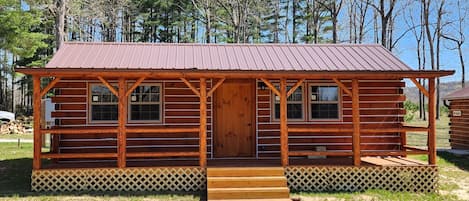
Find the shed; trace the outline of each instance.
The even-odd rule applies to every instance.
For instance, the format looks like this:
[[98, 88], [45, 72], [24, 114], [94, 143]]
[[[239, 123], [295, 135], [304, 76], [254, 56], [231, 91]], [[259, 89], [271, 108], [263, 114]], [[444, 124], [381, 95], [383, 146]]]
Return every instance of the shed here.
[[448, 106], [450, 110], [449, 114], [450, 120], [450, 132], [449, 130], [450, 137], [449, 141], [452, 149], [462, 149], [469, 150], [469, 128], [467, 124], [467, 119], [469, 119], [469, 86], [455, 91], [450, 93], [443, 98], [444, 100], [449, 102]]
[[[17, 71], [32, 75], [34, 82], [34, 154], [32, 178], [32, 188], [36, 191], [87, 190], [137, 190], [208, 191], [208, 199], [247, 198], [287, 198], [290, 190], [301, 191], [353, 191], [371, 189], [382, 189], [431, 192], [435, 190], [437, 171], [436, 166], [435, 110], [435, 78], [450, 75], [455, 71], [413, 70], [380, 45], [334, 44], [315, 45], [305, 44], [158, 44], [136, 43], [65, 43], [44, 68], [18, 68]], [[403, 125], [404, 79], [410, 79], [429, 99], [429, 127], [411, 127]], [[54, 90], [55, 111], [51, 114], [57, 120], [54, 128], [40, 128], [40, 100], [49, 90]], [[410, 131], [428, 134], [428, 147], [424, 149], [406, 145], [406, 133]], [[41, 136], [49, 134], [53, 135], [51, 152], [41, 153]], [[430, 160], [425, 164], [406, 158], [409, 154], [426, 154]], [[417, 78], [428, 79], [428, 90], [416, 82]], [[41, 88], [42, 77], [54, 78], [47, 86]], [[51, 163], [43, 164], [41, 159], [51, 159]]]

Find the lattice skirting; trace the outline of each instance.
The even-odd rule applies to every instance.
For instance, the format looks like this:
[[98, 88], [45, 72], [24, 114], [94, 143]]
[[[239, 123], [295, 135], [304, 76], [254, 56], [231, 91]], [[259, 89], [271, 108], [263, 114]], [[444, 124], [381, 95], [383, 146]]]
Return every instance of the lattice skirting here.
[[315, 192], [338, 191], [362, 191], [370, 189], [380, 189], [394, 191], [427, 192], [433, 192], [437, 189], [438, 173], [437, 167], [431, 166], [398, 166], [376, 167], [343, 167], [339, 166], [321, 167], [299, 166], [292, 166], [286, 168], [285, 172], [290, 189], [294, 191], [311, 191]]
[[36, 170], [32, 170], [32, 181], [31, 185], [33, 191], [198, 191], [206, 189], [206, 175], [205, 170], [197, 167], [188, 167], [160, 168], [128, 168], [124, 169], [112, 168], [73, 169], [58, 169]]

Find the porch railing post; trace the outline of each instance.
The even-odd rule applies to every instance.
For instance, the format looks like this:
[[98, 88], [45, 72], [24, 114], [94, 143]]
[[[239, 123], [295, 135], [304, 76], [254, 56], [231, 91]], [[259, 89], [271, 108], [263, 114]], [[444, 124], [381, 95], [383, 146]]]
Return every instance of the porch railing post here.
[[357, 79], [352, 79], [352, 106], [353, 128], [352, 142], [353, 158], [353, 162], [355, 166], [359, 166], [361, 161], [360, 134], [360, 120], [359, 93], [359, 83]]
[[206, 80], [205, 78], [200, 78], [200, 91], [199, 89], [200, 97], [200, 119], [199, 140], [199, 163], [200, 167], [205, 168], [207, 163], [206, 156], [206, 151], [207, 135], [206, 131], [207, 125], [207, 107], [206, 103], [207, 101]]
[[435, 85], [435, 78], [429, 78], [428, 84], [429, 90], [428, 89], [429, 94], [428, 107], [428, 140], [427, 138], [428, 146], [428, 162], [431, 166], [432, 165], [436, 164], [436, 159], [437, 155], [436, 150], [436, 110]]
[[121, 168], [125, 168], [126, 166], [126, 129], [127, 107], [127, 100], [126, 96], [125, 79], [123, 78], [119, 78], [118, 83], [118, 125], [118, 138], [117, 136], [118, 142], [118, 167]]
[[288, 166], [289, 161], [288, 156], [288, 135], [287, 114], [287, 95], [286, 80], [287, 79], [283, 78], [280, 81], [280, 130], [281, 158], [281, 162], [283, 167]]
[[41, 168], [41, 155], [42, 139], [42, 135], [40, 131], [41, 127], [41, 77], [37, 75], [33, 75], [33, 119], [34, 123], [33, 128], [34, 134], [33, 132], [34, 138], [34, 145], [33, 151], [34, 149], [33, 160], [33, 170], [37, 170]]

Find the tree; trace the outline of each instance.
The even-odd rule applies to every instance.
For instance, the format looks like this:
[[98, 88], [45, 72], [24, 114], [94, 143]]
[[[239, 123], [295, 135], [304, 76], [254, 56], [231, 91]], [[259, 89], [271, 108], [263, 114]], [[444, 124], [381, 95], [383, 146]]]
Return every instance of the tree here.
[[55, 0], [56, 16], [56, 22], [55, 26], [56, 34], [55, 33], [56, 39], [56, 49], [58, 50], [62, 45], [65, 39], [65, 22], [66, 10], [67, 0]]
[[[10, 94], [11, 111], [15, 111], [14, 99], [15, 81], [16, 74], [14, 68], [18, 59], [32, 57], [37, 50], [47, 46], [43, 41], [46, 37], [46, 35], [34, 31], [35, 27], [40, 23], [40, 13], [33, 10], [26, 11], [22, 10], [20, 2], [9, 0], [0, 1], [0, 49], [2, 49], [3, 55], [0, 59], [4, 71], [0, 74], [6, 75], [5, 72], [10, 74], [11, 87]], [[5, 89], [2, 94], [2, 99], [4, 99], [8, 94], [6, 89], [7, 83], [6, 81], [1, 84], [3, 89]], [[3, 105], [6, 110], [7, 106]]]
[[454, 47], [448, 47], [448, 49], [453, 50], [457, 50], [458, 52], [459, 60], [461, 67], [460, 65], [462, 75], [461, 76], [461, 87], [464, 88], [465, 86], [465, 69], [463, 52], [462, 48], [465, 41], [465, 32], [464, 30], [466, 23], [465, 19], [467, 15], [467, 8], [466, 8], [462, 5], [460, 0], [458, 0], [457, 3], [457, 18], [455, 22], [451, 24], [451, 32], [441, 34], [442, 37], [456, 44], [456, 46]]
[[349, 0], [348, 3], [348, 7], [349, 29], [349, 42], [352, 43], [362, 43], [364, 39], [365, 33], [365, 22], [369, 8], [370, 2], [372, 0]]
[[379, 0], [379, 4], [375, 2], [370, 4], [379, 15], [381, 24], [381, 36], [380, 40], [382, 45], [390, 50], [391, 50], [389, 39], [389, 31], [388, 29], [393, 26], [390, 23], [392, 19], [393, 15], [393, 12], [396, 4], [396, 0]]
[[341, 7], [342, 9], [343, 0], [335, 1], [337, 0], [318, 0], [318, 3], [328, 11], [329, 13], [332, 24], [332, 43], [337, 43], [338, 41], [338, 18], [340, 13]]
[[212, 8], [214, 3], [213, 0], [192, 0], [192, 2], [194, 6], [199, 13], [199, 14], [202, 18], [202, 22], [205, 26], [205, 42], [210, 44], [212, 35], [211, 37], [212, 21], [211, 23], [212, 17]]

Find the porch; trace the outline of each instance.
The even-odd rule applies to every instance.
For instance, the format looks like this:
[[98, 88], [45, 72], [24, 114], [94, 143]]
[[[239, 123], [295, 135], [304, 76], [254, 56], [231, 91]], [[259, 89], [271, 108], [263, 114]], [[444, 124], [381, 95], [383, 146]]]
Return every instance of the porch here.
[[[211, 118], [212, 124], [219, 122], [206, 113], [218, 113], [211, 108], [209, 112], [207, 100], [217, 93], [217, 89], [231, 80], [226, 77], [216, 77], [209, 79], [214, 83], [211, 87], [207, 87], [207, 78], [196, 79], [199, 86], [194, 85], [194, 79], [181, 77], [179, 78], [195, 95], [199, 100], [198, 126], [183, 125], [178, 127], [162, 125], [154, 126], [143, 126], [129, 125], [127, 116], [128, 112], [127, 99], [131, 92], [150, 76], [143, 76], [137, 79], [130, 77], [118, 78], [118, 91], [107, 80], [116, 78], [105, 78], [97, 74], [96, 78], [118, 98], [119, 120], [116, 126], [63, 127], [41, 128], [40, 118], [35, 119], [35, 147], [33, 169], [41, 169], [41, 160], [45, 159], [78, 161], [94, 159], [104, 161], [114, 161], [114, 165], [120, 168], [131, 167], [136, 165], [127, 165], [127, 162], [178, 158], [185, 159], [190, 158], [191, 163], [198, 158], [198, 165], [202, 168], [207, 167], [207, 156], [211, 159], [220, 157], [213, 154], [213, 130], [209, 144], [207, 119]], [[428, 165], [435, 165], [435, 120], [431, 117], [427, 127], [413, 127], [402, 124], [394, 124], [390, 127], [372, 126], [361, 122], [359, 80], [370, 76], [364, 76], [357, 78], [351, 78], [343, 76], [330, 78], [351, 101], [351, 124], [323, 125], [294, 124], [290, 125], [287, 119], [287, 99], [307, 78], [279, 78], [251, 77], [250, 80], [257, 80], [265, 85], [271, 93], [279, 97], [280, 110], [279, 115], [279, 162], [282, 167], [288, 167], [291, 158], [323, 157], [334, 158], [343, 158], [343, 162], [352, 160], [348, 165], [361, 166], [361, 157], [370, 156], [405, 156], [415, 154], [423, 154], [428, 155]], [[57, 141], [57, 136], [82, 136], [89, 135], [113, 139], [116, 143], [111, 145], [116, 149], [97, 150], [93, 152], [79, 152], [71, 153], [59, 151], [58, 144], [54, 142], [50, 152], [41, 153], [42, 142], [41, 138], [47, 134], [52, 134], [53, 142]], [[180, 149], [173, 151], [161, 148], [155, 151], [135, 151], [134, 147], [126, 144], [136, 140], [141, 140], [148, 136], [157, 134], [180, 134], [198, 140], [198, 144], [189, 149]], [[338, 150], [300, 150], [290, 148], [293, 144], [288, 141], [297, 141], [295, 133], [313, 135], [319, 132], [322, 137], [329, 135], [334, 136], [348, 136], [351, 140], [349, 149], [345, 148]], [[399, 149], [385, 150], [362, 150], [362, 138], [368, 134], [388, 134], [399, 133]], [[406, 146], [406, 132], [419, 132], [428, 136], [428, 147], [425, 149]], [[429, 83], [429, 91], [416, 81], [416, 75], [412, 74], [410, 78], [424, 94], [428, 96], [430, 102], [429, 115], [435, 115], [433, 103], [435, 103], [434, 93], [435, 77], [425, 77]], [[62, 78], [58, 76], [43, 89], [36, 87], [34, 93], [41, 97], [54, 87]], [[235, 129], [242, 129], [244, 134], [254, 130], [252, 124], [248, 122], [247, 126], [241, 125]], [[35, 86], [40, 86], [40, 76], [34, 76]], [[35, 117], [40, 117], [42, 112], [40, 109], [36, 109]], [[309, 75], [308, 79], [318, 79], [320, 75]], [[41, 107], [39, 99], [35, 99], [36, 108]], [[280, 90], [273, 85], [276, 80], [280, 85]], [[254, 75], [238, 75], [237, 79]], [[260, 159], [257, 154], [247, 156]], [[135, 82], [128, 88], [126, 82]], [[250, 112], [250, 107], [245, 107], [246, 112]], [[252, 154], [254, 148], [247, 147]], [[236, 159], [244, 155], [234, 155]], [[293, 81], [289, 86], [286, 80]], [[233, 117], [227, 121], [234, 121]], [[264, 138], [271, 138], [272, 134]], [[401, 79], [408, 77], [402, 75]], [[210, 145], [212, 150], [207, 150]], [[67, 79], [67, 75], [62, 79]], [[135, 138], [136, 134], [140, 138]], [[252, 139], [249, 143], [253, 143]]]

